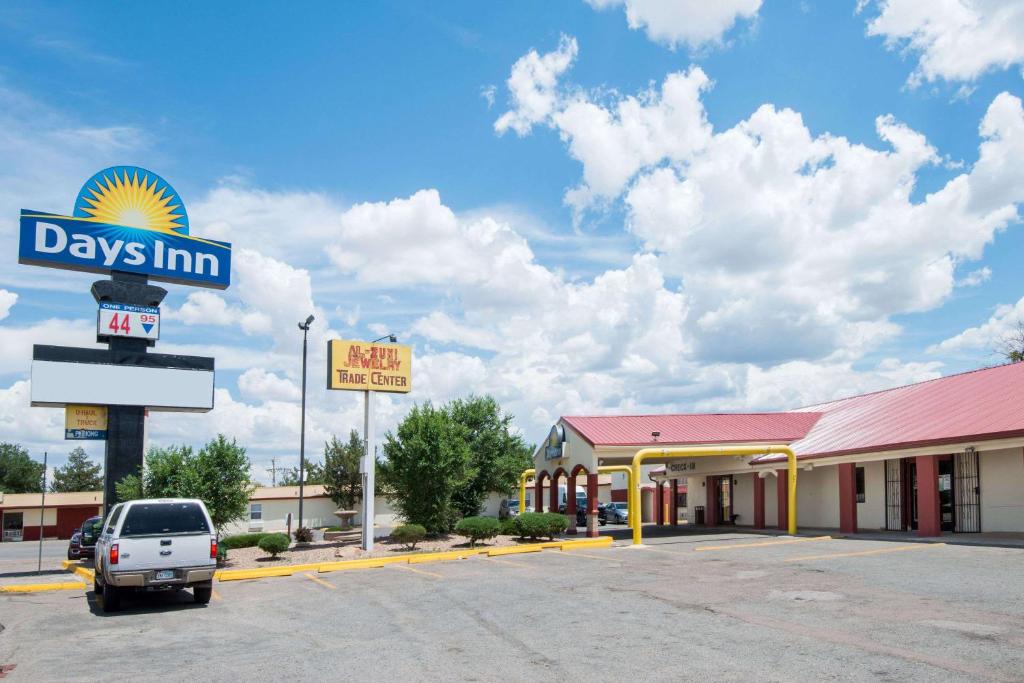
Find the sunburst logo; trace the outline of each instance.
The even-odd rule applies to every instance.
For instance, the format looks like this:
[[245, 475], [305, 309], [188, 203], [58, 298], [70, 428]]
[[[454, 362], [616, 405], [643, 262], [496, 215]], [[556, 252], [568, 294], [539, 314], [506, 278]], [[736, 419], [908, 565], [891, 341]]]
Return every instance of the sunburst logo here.
[[188, 218], [183, 204], [175, 190], [157, 174], [137, 167], [118, 166], [105, 169], [96, 174], [85, 183], [75, 203], [74, 216], [94, 222], [178, 235], [188, 235]]

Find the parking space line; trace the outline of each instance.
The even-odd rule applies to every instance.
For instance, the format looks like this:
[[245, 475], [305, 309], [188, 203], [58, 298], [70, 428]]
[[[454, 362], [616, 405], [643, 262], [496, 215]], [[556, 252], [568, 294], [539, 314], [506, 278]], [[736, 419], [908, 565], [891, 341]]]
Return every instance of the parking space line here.
[[312, 573], [302, 573], [302, 577], [303, 576], [312, 581], [320, 585], [332, 590], [336, 590], [338, 588], [336, 586], [324, 580], [319, 578]]
[[701, 546], [693, 548], [696, 551], [714, 551], [773, 546], [817, 541], [832, 540], [832, 536], [825, 536], [809, 537], [750, 543], [742, 543], [729, 545], [709, 546]]
[[482, 558], [489, 562], [498, 563], [531, 570], [535, 570], [537, 568], [531, 565], [520, 562], [488, 557]]
[[417, 568], [402, 564], [394, 564], [390, 566], [408, 571], [419, 574], [428, 576], [437, 579], [442, 579], [443, 577], [441, 574]]
[[578, 557], [600, 561], [621, 563], [620, 559], [592, 555], [575, 551], [568, 551], [556, 554], [551, 554], [554, 556]]
[[914, 543], [916, 544], [870, 550], [807, 556], [785, 559], [784, 562], [812, 561], [839, 558], [868, 556], [896, 552], [927, 549], [927, 548], [947, 545], [944, 543]]

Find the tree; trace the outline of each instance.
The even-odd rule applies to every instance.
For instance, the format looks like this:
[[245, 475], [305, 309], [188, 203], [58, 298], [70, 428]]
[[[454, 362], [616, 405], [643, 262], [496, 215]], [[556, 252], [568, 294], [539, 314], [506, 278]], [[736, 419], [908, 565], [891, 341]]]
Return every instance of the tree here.
[[340, 509], [352, 510], [362, 495], [362, 476], [360, 472], [360, 463], [364, 450], [364, 443], [356, 430], [351, 430], [347, 444], [343, 444], [334, 435], [326, 445], [322, 473], [326, 492]]
[[145, 471], [142, 477], [129, 475], [116, 484], [117, 496], [121, 501], [142, 498], [176, 497], [202, 499], [219, 534], [223, 527], [246, 515], [253, 487], [249, 475], [250, 464], [245, 450], [233, 440], [229, 441], [220, 433], [216, 438], [207, 443], [196, 455], [189, 446], [171, 446], [164, 448], [151, 448], [145, 459]]
[[471, 455], [471, 464], [474, 473], [456, 493], [454, 499], [456, 507], [463, 517], [471, 517], [479, 514], [489, 493], [494, 492], [509, 494], [515, 489], [522, 471], [531, 467], [533, 449], [518, 435], [510, 431], [513, 416], [502, 412], [498, 403], [491, 396], [471, 397], [453, 401], [446, 406], [452, 420], [464, 428]]
[[1024, 319], [1017, 322], [1016, 327], [1004, 336], [997, 344], [996, 352], [1000, 354], [1010, 363], [1015, 363], [1024, 361]]
[[407, 523], [422, 525], [430, 533], [445, 533], [451, 530], [458, 518], [458, 512], [453, 503], [454, 495], [476, 474], [471, 465], [471, 455], [467, 442], [465, 429], [453, 420], [447, 410], [434, 407], [429, 401], [421, 405], [415, 405], [398, 426], [394, 434], [389, 432], [385, 437], [384, 452], [386, 459], [379, 464], [382, 487]]
[[[320, 463], [306, 461], [305, 466], [305, 485], [316, 485], [325, 483], [325, 477], [323, 467]], [[283, 472], [278, 485], [285, 486], [299, 486], [300, 474], [299, 467], [293, 467]]]
[[32, 460], [25, 449], [16, 444], [4, 442], [0, 444], [0, 491], [8, 493], [33, 493], [42, 491], [43, 463]]
[[51, 492], [64, 492], [95, 491], [103, 488], [102, 465], [91, 463], [85, 450], [81, 447], [76, 447], [70, 452], [67, 463], [62, 467], [57, 468], [54, 472], [53, 480], [50, 487]]

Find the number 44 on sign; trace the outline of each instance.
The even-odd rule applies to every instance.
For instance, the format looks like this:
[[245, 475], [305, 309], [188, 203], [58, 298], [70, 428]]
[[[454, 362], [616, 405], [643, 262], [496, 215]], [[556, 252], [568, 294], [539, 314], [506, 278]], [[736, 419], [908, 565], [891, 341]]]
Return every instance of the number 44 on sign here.
[[125, 337], [140, 338], [155, 341], [159, 339], [160, 317], [160, 308], [101, 302], [98, 317], [97, 333], [98, 337]]

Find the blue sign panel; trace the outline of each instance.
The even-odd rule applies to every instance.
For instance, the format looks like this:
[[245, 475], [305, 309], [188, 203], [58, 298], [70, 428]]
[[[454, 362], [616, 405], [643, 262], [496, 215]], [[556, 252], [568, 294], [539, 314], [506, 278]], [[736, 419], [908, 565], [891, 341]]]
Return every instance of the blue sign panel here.
[[102, 430], [70, 429], [65, 429], [65, 440], [107, 440], [107, 430]]
[[227, 288], [230, 282], [231, 244], [189, 235], [188, 217], [180, 198], [170, 185], [154, 173], [135, 167], [115, 167], [99, 172], [85, 184], [78, 196], [73, 217], [28, 210], [21, 211], [19, 263], [99, 273], [122, 271], [147, 275], [155, 280], [221, 289]]

